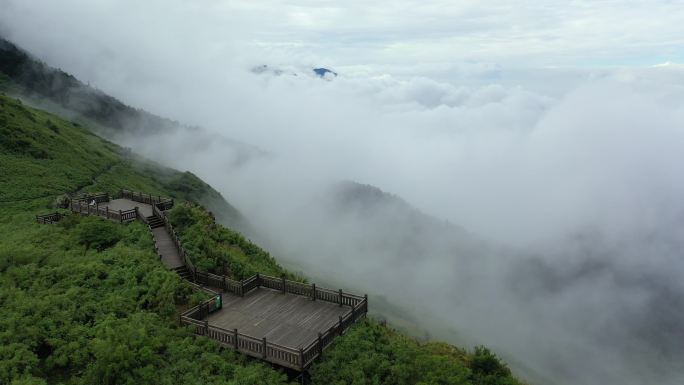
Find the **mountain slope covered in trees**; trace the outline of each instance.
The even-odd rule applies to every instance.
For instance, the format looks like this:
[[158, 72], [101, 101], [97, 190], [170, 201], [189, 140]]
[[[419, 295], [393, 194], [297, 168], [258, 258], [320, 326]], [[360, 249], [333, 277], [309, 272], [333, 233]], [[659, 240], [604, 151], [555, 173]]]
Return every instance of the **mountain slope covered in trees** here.
[[[189, 200], [209, 187], [191, 174], [167, 169], [134, 156], [124, 149], [94, 135], [86, 128], [39, 110], [27, 107], [17, 100], [0, 95], [0, 302], [4, 311], [0, 323], [0, 383], [19, 384], [142, 384], [271, 384], [286, 383], [289, 379], [281, 371], [221, 348], [212, 341], [192, 335], [176, 323], [178, 312], [200, 299], [176, 275], [165, 269], [154, 252], [152, 238], [142, 224], [117, 225], [102, 219], [69, 215], [58, 225], [35, 224], [35, 215], [55, 210], [53, 206], [64, 193], [116, 191], [124, 187]], [[313, 383], [396, 384], [430, 383], [479, 384], [513, 384], [517, 382], [495, 356], [483, 348], [471, 353], [443, 344], [421, 344], [373, 321], [363, 321], [334, 343], [310, 372]], [[282, 274], [289, 274], [256, 245], [243, 243], [228, 235], [211, 239], [201, 237], [190, 228], [187, 236], [197, 244], [197, 252], [209, 255], [228, 245], [241, 248], [240, 261], [245, 269], [276, 269]], [[185, 214], [189, 226], [205, 223], [210, 214], [199, 207]], [[208, 258], [205, 264], [229, 263], [233, 260]], [[180, 204], [175, 215], [185, 206]]]

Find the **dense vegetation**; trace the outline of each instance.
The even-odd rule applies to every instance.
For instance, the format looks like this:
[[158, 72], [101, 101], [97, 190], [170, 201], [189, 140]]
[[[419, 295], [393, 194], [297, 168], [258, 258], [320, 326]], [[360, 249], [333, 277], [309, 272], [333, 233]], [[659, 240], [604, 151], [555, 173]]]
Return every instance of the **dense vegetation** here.
[[[217, 344], [177, 327], [177, 313], [200, 299], [177, 276], [164, 268], [153, 251], [153, 242], [146, 228], [138, 223], [120, 225], [98, 218], [69, 215], [58, 225], [37, 225], [34, 215], [54, 210], [53, 203], [64, 193], [115, 191], [125, 187], [187, 200], [211, 188], [189, 173], [181, 173], [135, 158], [116, 145], [92, 135], [86, 128], [25, 106], [11, 98], [0, 96], [0, 305], [0, 384], [278, 384], [288, 382], [284, 374], [268, 366], [219, 348]], [[357, 325], [325, 351], [323, 359], [311, 369], [314, 384], [517, 384], [506, 367], [484, 348], [470, 354], [446, 344], [422, 344], [369, 320]], [[270, 255], [234, 231], [215, 224], [209, 213], [196, 204], [180, 203], [170, 214], [196, 264], [215, 272], [225, 271], [239, 279], [258, 271], [293, 278]]]
[[434, 343], [421, 344], [406, 336], [371, 320], [367, 320], [352, 327], [343, 338], [337, 338], [330, 349], [326, 350], [320, 362], [311, 369], [312, 383], [334, 385], [351, 384], [355, 385], [370, 384], [404, 385], [415, 384], [472, 384], [495, 385], [515, 385], [520, 383], [512, 377], [509, 369], [499, 361], [497, 357], [484, 347], [477, 347], [473, 354], [444, 343]]
[[18, 92], [25, 96], [48, 100], [61, 108], [77, 113], [93, 122], [116, 130], [131, 129], [137, 131], [151, 131], [180, 126], [176, 122], [156, 116], [145, 111], [136, 109], [125, 104], [115, 98], [85, 84], [66, 72], [51, 67], [35, 59], [18, 47], [6, 40], [0, 38], [0, 72], [6, 76], [0, 75], [0, 90]]
[[[127, 132], [149, 135], [162, 130], [173, 131], [181, 127], [178, 123], [126, 105], [117, 99], [86, 85], [71, 75], [40, 62], [10, 42], [0, 38], [0, 92], [17, 95], [29, 100], [33, 103], [65, 116], [77, 116], [78, 121], [87, 126], [97, 126], [98, 132]], [[171, 190], [180, 198], [200, 202], [215, 213], [223, 223], [229, 223], [242, 231], [252, 231], [244, 217], [217, 192], [190, 172], [180, 173], [141, 159], [137, 159], [127, 168], [113, 170], [112, 174], [120, 175], [133, 169]], [[23, 143], [15, 142], [20, 150]]]
[[274, 259], [271, 255], [247, 239], [237, 232], [217, 224], [208, 212], [199, 206], [188, 204], [182, 204], [175, 207], [169, 212], [169, 217], [180, 237], [186, 251], [195, 265], [199, 270], [228, 276], [238, 280], [250, 277], [258, 272], [274, 276], [296, 279], [298, 278], [284, 270]]
[[227, 351], [221, 352], [216, 345], [202, 338], [193, 338], [184, 329], [175, 329], [176, 309], [187, 305], [190, 289], [159, 263], [152, 250], [152, 240], [145, 226], [136, 223], [126, 226], [117, 225], [98, 218], [81, 218], [73, 216], [59, 225], [43, 226], [32, 224], [3, 224], [0, 287], [0, 300], [3, 310], [0, 320], [0, 383], [133, 384], [147, 383], [176, 384], [179, 378], [184, 383], [241, 383], [232, 379], [239, 377], [252, 378], [251, 383], [284, 383], [284, 377], [264, 366], [247, 362]]
[[114, 195], [124, 188], [196, 201], [206, 204], [221, 200], [223, 204], [212, 206], [218, 209], [235, 210], [213, 189], [190, 172], [179, 172], [131, 155], [129, 151], [94, 135], [79, 124], [63, 120], [53, 115], [25, 106], [19, 101], [0, 95], [0, 172], [0, 203], [16, 203], [41, 198], [56, 197], [65, 193], [88, 192], [108, 192]]
[[[10, 98], [0, 96], [0, 302], [2, 309], [0, 320], [0, 384], [30, 384], [53, 383], [76, 384], [178, 384], [276, 384], [286, 382], [286, 377], [269, 367], [219, 349], [217, 345], [203, 338], [196, 338], [183, 329], [176, 328], [177, 312], [192, 304], [196, 295], [172, 273], [161, 265], [153, 249], [153, 241], [146, 227], [137, 222], [124, 226], [93, 217], [67, 216], [59, 225], [37, 225], [33, 215], [53, 211], [52, 202], [64, 192], [103, 191], [115, 192], [124, 186], [176, 197], [174, 184], [164, 184], [139, 172], [137, 161], [123, 157], [119, 147], [94, 136], [84, 129], [51, 115], [29, 108]], [[189, 176], [176, 172], [170, 180], [186, 180]]]

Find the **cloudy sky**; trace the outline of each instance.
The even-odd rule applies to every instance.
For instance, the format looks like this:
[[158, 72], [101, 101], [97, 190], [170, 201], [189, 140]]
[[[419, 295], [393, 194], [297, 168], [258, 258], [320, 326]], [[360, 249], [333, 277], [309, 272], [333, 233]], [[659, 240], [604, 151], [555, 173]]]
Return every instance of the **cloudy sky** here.
[[[210, 139], [201, 151], [187, 152], [187, 145], [198, 139], [194, 133], [179, 133], [149, 142], [129, 141], [138, 151], [168, 165], [195, 172], [216, 187], [272, 240], [277, 249], [312, 274], [331, 272], [341, 281], [364, 285], [358, 278], [389, 264], [382, 254], [356, 248], [350, 238], [388, 235], [350, 232], [364, 224], [317, 217], [316, 197], [336, 180], [352, 180], [381, 187], [441, 221], [456, 223], [492, 245], [513, 245], [514, 251], [472, 261], [463, 256], [419, 255], [412, 266], [393, 265], [396, 276], [424, 277], [411, 291], [441, 300], [428, 310], [464, 335], [488, 345], [539, 374], [565, 384], [682, 384], [681, 344], [672, 343], [684, 335], [683, 287], [684, 261], [684, 179], [679, 175], [684, 155], [684, 1], [344, 1], [264, 1], [0, 0], [0, 33], [43, 60], [133, 105], [258, 147], [269, 155], [235, 166], [231, 149]], [[390, 278], [365, 289], [393, 300]], [[323, 65], [341, 74], [335, 79], [317, 79], [310, 70]], [[264, 64], [286, 75], [255, 74], [249, 70]], [[341, 245], [348, 247], [345, 259], [336, 257]], [[458, 282], [469, 282], [468, 290], [458, 290]], [[535, 262], [515, 257], [537, 255]]]
[[683, 21], [680, 1], [524, 1], [513, 3], [506, 1], [380, 1], [376, 2], [350, 1], [342, 3], [334, 1], [226, 1], [212, 0], [196, 2], [174, 0], [165, 2], [91, 1], [66, 0], [58, 3], [33, 0], [2, 0], [4, 24], [29, 23], [33, 28], [58, 38], [77, 39], [72, 35], [76, 30], [87, 34], [81, 44], [110, 38], [99, 33], [114, 34], [119, 41], [149, 40], [160, 42], [175, 38], [179, 44], [202, 40], [202, 48], [210, 47], [214, 56], [238, 46], [240, 52], [255, 51], [274, 62], [279, 60], [291, 65], [294, 58], [301, 63], [334, 66], [410, 67], [414, 75], [417, 69], [442, 70], [457, 65], [478, 65], [484, 68], [561, 68], [652, 65], [669, 61], [683, 61], [681, 28]]

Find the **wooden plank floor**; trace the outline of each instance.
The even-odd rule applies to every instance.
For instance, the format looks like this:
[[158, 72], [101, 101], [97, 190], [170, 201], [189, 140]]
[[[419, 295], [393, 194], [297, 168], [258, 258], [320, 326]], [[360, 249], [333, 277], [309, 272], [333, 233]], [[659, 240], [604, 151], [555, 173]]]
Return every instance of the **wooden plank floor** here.
[[176, 268], [184, 265], [178, 249], [172, 240], [165, 227], [152, 228], [152, 232], [159, 252], [161, 256], [161, 261], [170, 269]]
[[112, 210], [116, 211], [121, 210], [123, 211], [133, 209], [137, 206], [139, 209], [140, 214], [146, 217], [153, 215], [152, 206], [148, 204], [137, 202], [131, 200], [125, 199], [114, 199], [109, 202], [100, 204], [102, 206], [108, 206]]
[[260, 339], [266, 337], [268, 341], [293, 348], [305, 347], [317, 338], [319, 332], [324, 332], [331, 326], [339, 321], [339, 317], [351, 311], [350, 306], [344, 306], [322, 301], [313, 301], [307, 297], [291, 294], [265, 288], [259, 288], [250, 292], [243, 298], [230, 293], [223, 293], [223, 305], [221, 310], [208, 316], [208, 323], [229, 330], [237, 328], [240, 333], [247, 334]]

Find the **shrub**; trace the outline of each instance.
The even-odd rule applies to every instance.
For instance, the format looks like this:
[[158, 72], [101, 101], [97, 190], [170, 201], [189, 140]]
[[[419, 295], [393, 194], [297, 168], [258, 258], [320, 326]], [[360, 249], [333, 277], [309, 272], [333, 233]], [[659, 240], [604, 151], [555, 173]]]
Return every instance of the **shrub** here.
[[258, 272], [275, 276], [281, 276], [289, 279], [298, 280], [302, 279], [284, 270], [271, 255], [235, 231], [216, 224], [210, 213], [201, 207], [188, 204], [178, 204], [170, 211], [169, 218], [180, 237], [186, 252], [200, 271], [205, 271], [216, 274], [224, 274], [238, 280], [250, 277]]
[[59, 127], [53, 122], [49, 119], [46, 122], [46, 126], [52, 131], [56, 133], [59, 133]]
[[470, 368], [472, 371], [472, 379], [474, 383], [483, 384], [507, 384], [511, 378], [511, 372], [509, 368], [499, 360], [499, 358], [487, 348], [483, 346], [477, 346], [470, 360]]
[[118, 241], [122, 239], [122, 232], [120, 227], [113, 223], [103, 219], [95, 217], [88, 217], [82, 219], [79, 224], [75, 226], [74, 231], [76, 237], [79, 243], [87, 247], [85, 249], [94, 249], [98, 251], [102, 251], [110, 247], [115, 245]]

